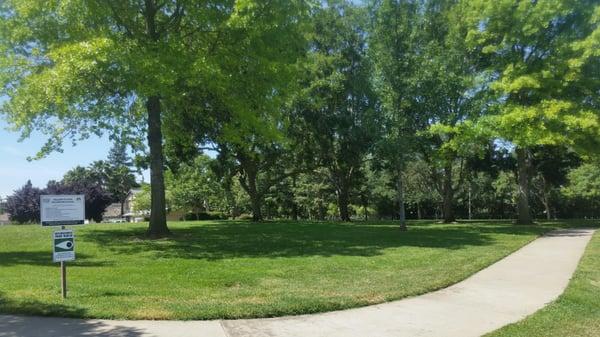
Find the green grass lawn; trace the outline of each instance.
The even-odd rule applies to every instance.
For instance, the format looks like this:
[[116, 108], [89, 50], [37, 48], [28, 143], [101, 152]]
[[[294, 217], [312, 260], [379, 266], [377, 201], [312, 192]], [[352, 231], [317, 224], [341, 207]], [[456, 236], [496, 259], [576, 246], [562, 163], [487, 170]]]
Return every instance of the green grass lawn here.
[[523, 336], [529, 337], [536, 336], [552, 337], [577, 336], [581, 337], [585, 336], [594, 337], [600, 336], [600, 232], [597, 232], [590, 242], [574, 276], [565, 292], [560, 296], [558, 300], [520, 322], [507, 326], [487, 336], [492, 337]]
[[[60, 298], [59, 266], [51, 261], [51, 230], [36, 225], [18, 226], [0, 226], [0, 312], [60, 316], [132, 319], [198, 319], [260, 317], [319, 312], [373, 304], [419, 294], [442, 288], [461, 280], [516, 250], [557, 224], [541, 226], [513, 226], [508, 223], [484, 222], [445, 225], [422, 222], [411, 225], [408, 232], [400, 232], [394, 223], [280, 222], [257, 223], [223, 221], [219, 222], [177, 222], [169, 224], [174, 234], [170, 239], [146, 240], [144, 236], [146, 224], [110, 224], [88, 225], [75, 228], [77, 260], [68, 266], [69, 298], [64, 301]], [[587, 287], [599, 287], [596, 282]]]

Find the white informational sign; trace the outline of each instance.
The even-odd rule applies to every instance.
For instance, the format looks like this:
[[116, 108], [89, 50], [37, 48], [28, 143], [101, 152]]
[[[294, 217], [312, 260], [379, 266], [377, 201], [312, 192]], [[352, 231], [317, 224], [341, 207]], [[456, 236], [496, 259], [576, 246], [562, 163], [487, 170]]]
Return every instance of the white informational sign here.
[[74, 234], [72, 230], [62, 230], [53, 232], [53, 262], [60, 262], [71, 261], [75, 260], [74, 241]]
[[40, 200], [41, 222], [42, 226], [50, 226], [77, 225], [84, 224], [85, 216], [85, 195], [41, 195]]

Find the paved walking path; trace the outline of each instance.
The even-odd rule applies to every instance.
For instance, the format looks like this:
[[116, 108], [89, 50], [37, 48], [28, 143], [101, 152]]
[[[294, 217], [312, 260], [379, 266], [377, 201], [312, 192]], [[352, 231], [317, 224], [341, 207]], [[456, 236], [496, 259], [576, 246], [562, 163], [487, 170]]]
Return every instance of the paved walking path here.
[[176, 321], [116, 321], [31, 317], [0, 315], [0, 337], [73, 337], [77, 336], [138, 337], [339, 337], [378, 337], [455, 336], [459, 337], [479, 336], [530, 315], [559, 296], [567, 285], [594, 230], [558, 230], [536, 240], [514, 253], [463, 281], [447, 288], [420, 296], [373, 306], [321, 314], [266, 319], [180, 322]]

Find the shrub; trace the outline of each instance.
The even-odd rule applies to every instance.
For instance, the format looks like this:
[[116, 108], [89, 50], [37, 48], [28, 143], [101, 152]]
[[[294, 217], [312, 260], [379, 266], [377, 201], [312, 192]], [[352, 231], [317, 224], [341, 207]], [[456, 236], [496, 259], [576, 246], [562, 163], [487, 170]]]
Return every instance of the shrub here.
[[220, 220], [227, 219], [227, 215], [226, 214], [222, 212], [215, 211], [213, 212], [186, 213], [183, 218], [185, 221], [206, 220]]
[[22, 188], [15, 190], [13, 195], [7, 198], [6, 209], [10, 220], [19, 223], [35, 223], [40, 221], [40, 196], [43, 192], [38, 188], [33, 187], [29, 179]]

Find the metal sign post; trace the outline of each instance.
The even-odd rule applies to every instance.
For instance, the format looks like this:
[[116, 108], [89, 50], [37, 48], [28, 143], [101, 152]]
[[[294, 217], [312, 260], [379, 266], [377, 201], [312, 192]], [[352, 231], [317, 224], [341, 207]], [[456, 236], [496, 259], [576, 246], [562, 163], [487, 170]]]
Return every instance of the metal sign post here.
[[67, 230], [64, 225], [75, 225], [84, 224], [85, 218], [85, 200], [84, 195], [42, 195], [40, 202], [41, 222], [42, 226], [61, 226], [61, 230], [53, 232], [53, 262], [60, 262], [61, 276], [61, 290], [62, 298], [66, 300], [67, 294], [67, 280], [66, 261], [75, 261], [74, 238], [73, 230]]
[[66, 268], [66, 264], [63, 260], [63, 262], [60, 262], [61, 268], [61, 290], [62, 298], [65, 299], [66, 299], [67, 295], [67, 283]]
[[[60, 263], [61, 269], [61, 290], [62, 298], [66, 300], [67, 294], [67, 290], [66, 271], [66, 265], [65, 261], [61, 261]], [[61, 226], [61, 230], [65, 230], [66, 226]], [[56, 241], [55, 244], [54, 249], [56, 249]], [[73, 246], [73, 250], [74, 252], [74, 248]]]

